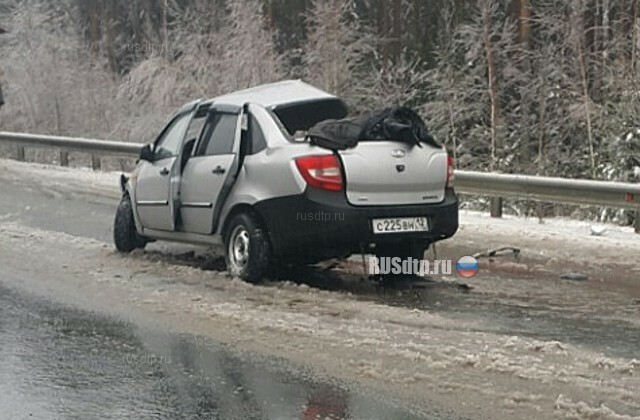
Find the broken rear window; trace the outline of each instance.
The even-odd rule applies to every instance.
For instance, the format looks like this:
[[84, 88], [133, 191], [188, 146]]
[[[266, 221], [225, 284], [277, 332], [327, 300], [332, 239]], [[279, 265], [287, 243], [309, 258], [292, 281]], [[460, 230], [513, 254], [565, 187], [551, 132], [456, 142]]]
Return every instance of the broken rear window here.
[[338, 119], [345, 118], [348, 114], [348, 110], [344, 102], [337, 98], [282, 105], [273, 109], [273, 112], [286, 131], [287, 137], [293, 136], [298, 132], [306, 132], [313, 126], [319, 122], [330, 119]]

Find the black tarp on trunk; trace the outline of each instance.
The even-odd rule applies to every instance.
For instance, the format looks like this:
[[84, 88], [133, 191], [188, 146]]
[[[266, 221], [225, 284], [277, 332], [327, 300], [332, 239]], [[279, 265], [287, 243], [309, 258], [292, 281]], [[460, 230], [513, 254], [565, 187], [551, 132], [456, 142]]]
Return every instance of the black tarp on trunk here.
[[336, 120], [326, 120], [319, 123], [309, 129], [308, 134], [311, 144], [332, 150], [344, 150], [355, 147], [359, 141], [368, 140], [366, 141], [385, 140], [404, 142], [412, 146], [422, 147], [421, 144], [428, 144], [437, 147], [441, 147], [428, 131], [426, 125], [419, 115], [409, 108], [403, 107], [392, 107], [363, 116]]

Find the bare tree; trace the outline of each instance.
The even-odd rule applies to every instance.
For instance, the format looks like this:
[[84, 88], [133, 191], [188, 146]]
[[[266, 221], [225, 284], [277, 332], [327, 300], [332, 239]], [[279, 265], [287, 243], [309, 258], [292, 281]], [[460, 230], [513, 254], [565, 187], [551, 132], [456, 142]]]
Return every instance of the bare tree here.
[[571, 17], [571, 27], [570, 38], [572, 46], [577, 56], [577, 63], [580, 75], [580, 84], [584, 115], [586, 122], [587, 135], [591, 175], [595, 176], [596, 167], [594, 143], [593, 124], [592, 120], [593, 116], [593, 109], [589, 91], [589, 63], [588, 52], [586, 47], [584, 15], [585, 13], [585, 0], [573, 0], [571, 6], [572, 6]]

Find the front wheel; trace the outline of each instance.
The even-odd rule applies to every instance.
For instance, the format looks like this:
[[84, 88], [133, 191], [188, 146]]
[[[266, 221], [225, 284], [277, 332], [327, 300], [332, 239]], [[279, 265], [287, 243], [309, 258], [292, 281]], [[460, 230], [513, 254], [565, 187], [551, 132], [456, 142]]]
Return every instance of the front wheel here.
[[132, 207], [130, 199], [128, 195], [124, 195], [117, 209], [114, 224], [114, 241], [117, 251], [124, 253], [129, 253], [138, 248], [144, 248], [147, 242], [147, 240], [139, 235], [136, 230]]
[[249, 213], [240, 213], [233, 217], [225, 231], [224, 239], [226, 251], [225, 255], [228, 270], [231, 275], [239, 277], [244, 280], [251, 283], [260, 283], [269, 271], [271, 260], [271, 252], [266, 231], [255, 216]]

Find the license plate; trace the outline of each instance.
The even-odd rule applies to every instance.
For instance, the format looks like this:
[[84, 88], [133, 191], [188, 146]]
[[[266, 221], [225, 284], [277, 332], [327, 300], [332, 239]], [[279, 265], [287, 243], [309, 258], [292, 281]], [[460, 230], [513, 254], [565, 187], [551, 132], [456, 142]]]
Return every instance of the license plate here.
[[396, 233], [409, 232], [424, 232], [429, 231], [428, 220], [426, 217], [408, 217], [406, 218], [394, 218], [372, 219], [373, 230], [374, 234]]

